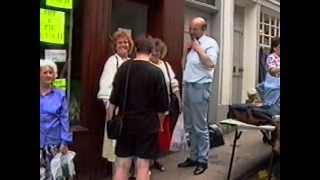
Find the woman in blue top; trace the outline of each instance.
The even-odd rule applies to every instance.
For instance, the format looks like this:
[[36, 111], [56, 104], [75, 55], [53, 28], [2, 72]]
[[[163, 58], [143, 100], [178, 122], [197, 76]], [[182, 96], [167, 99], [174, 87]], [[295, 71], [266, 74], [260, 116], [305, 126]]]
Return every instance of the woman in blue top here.
[[57, 66], [53, 61], [49, 60], [40, 60], [40, 172], [45, 173], [45, 179], [50, 178], [52, 176], [50, 172], [50, 163], [53, 157], [59, 152], [64, 154], [68, 152], [68, 146], [72, 141], [72, 135], [70, 131], [70, 125], [68, 111], [67, 100], [64, 92], [59, 90], [54, 89], [52, 85], [57, 76]]

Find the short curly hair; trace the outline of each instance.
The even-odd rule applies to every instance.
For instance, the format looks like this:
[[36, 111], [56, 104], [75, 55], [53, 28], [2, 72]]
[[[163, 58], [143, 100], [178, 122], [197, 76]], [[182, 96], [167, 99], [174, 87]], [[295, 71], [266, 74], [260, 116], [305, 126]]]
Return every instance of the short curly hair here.
[[119, 31], [114, 32], [112, 36], [110, 37], [111, 41], [111, 46], [113, 53], [116, 53], [116, 43], [117, 39], [122, 38], [126, 38], [128, 40], [129, 46], [129, 54], [131, 54], [134, 48], [134, 42], [131, 37], [127, 32], [121, 30], [117, 30]]
[[139, 37], [135, 40], [136, 50], [137, 53], [148, 53], [146, 54], [152, 53], [153, 47], [154, 49], [153, 43], [153, 39], [149, 37], [141, 36]]
[[58, 70], [57, 66], [55, 62], [49, 59], [40, 59], [40, 69], [43, 67], [47, 67], [51, 68], [54, 74], [54, 77], [57, 78], [58, 76]]

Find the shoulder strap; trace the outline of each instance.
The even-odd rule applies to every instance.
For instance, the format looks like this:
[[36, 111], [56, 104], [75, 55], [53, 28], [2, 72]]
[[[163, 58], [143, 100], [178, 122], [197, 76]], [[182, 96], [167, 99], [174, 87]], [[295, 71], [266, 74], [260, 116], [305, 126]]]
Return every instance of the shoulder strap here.
[[171, 82], [171, 77], [168, 69], [169, 69], [166, 61], [163, 61], [165, 65], [166, 71], [169, 79], [169, 83], [170, 89], [169, 87], [170, 91], [170, 95], [173, 94]]
[[131, 64], [130, 62], [128, 65], [128, 67], [126, 75], [126, 79], [124, 91], [125, 91], [123, 101], [124, 99], [124, 102], [121, 109], [120, 109], [121, 111], [119, 112], [124, 112], [126, 107], [127, 100], [128, 86], [130, 72]]
[[118, 60], [119, 62], [117, 55], [115, 53], [116, 62], [116, 66], [117, 70], [119, 68], [119, 64]]

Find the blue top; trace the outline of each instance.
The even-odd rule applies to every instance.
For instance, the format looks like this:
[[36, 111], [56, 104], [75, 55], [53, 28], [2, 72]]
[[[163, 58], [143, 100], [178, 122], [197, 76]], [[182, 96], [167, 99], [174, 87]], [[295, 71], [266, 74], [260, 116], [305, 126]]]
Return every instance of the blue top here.
[[[186, 60], [186, 65], [183, 76], [183, 80], [184, 82], [195, 83], [209, 83], [213, 81], [214, 75], [214, 68], [209, 69], [203, 65], [198, 54], [195, 50], [191, 49], [191, 51], [187, 53]], [[200, 37], [198, 41], [213, 64], [216, 65], [218, 60], [219, 48], [217, 42], [212, 38], [208, 36], [204, 35]]]
[[64, 92], [55, 89], [44, 96], [40, 95], [40, 149], [47, 145], [55, 145], [62, 144], [66, 145], [72, 143], [72, 134], [70, 130], [69, 113], [67, 104], [67, 100]]

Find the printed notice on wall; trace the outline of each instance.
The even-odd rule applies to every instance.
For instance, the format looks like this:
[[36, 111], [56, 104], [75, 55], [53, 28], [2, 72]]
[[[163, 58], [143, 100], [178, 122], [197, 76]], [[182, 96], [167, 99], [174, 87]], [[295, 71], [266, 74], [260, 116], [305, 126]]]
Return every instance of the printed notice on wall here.
[[62, 49], [45, 49], [45, 59], [50, 59], [55, 62], [65, 62], [66, 60], [67, 54], [66, 50]]
[[40, 8], [40, 40], [41, 42], [45, 42], [57, 44], [64, 44], [65, 34], [65, 13], [60, 11], [51, 10]]
[[48, 6], [61, 8], [68, 9], [72, 9], [72, 6], [73, 0], [46, 0], [46, 5]]

